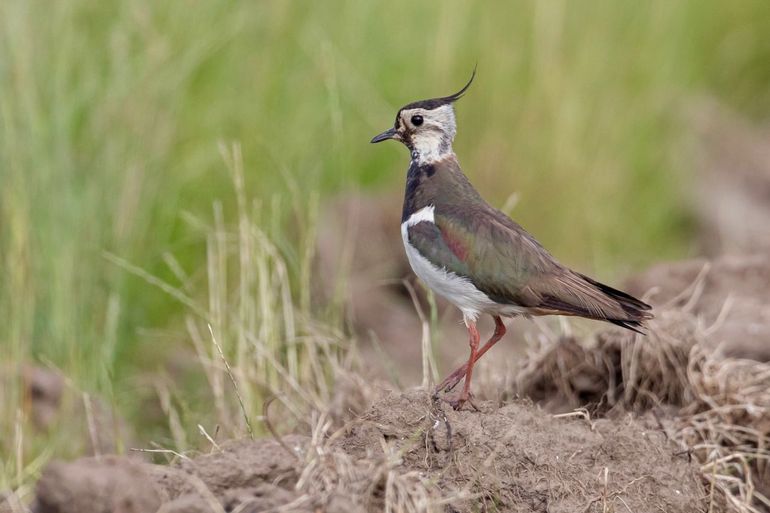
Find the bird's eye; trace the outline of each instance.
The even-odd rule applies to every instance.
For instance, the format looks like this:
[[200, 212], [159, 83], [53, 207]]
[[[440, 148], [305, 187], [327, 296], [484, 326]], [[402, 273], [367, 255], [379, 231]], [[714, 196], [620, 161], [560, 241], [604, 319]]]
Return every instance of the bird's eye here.
[[415, 126], [419, 126], [423, 124], [423, 117], [420, 115], [415, 115], [411, 117], [411, 123]]

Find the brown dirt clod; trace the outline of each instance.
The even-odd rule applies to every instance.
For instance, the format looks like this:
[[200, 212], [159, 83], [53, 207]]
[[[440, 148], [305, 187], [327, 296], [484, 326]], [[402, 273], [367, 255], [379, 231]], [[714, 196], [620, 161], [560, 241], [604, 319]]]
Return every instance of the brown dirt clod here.
[[[666, 440], [662, 432], [647, 429], [633, 420], [591, 422], [584, 418], [573, 416], [562, 418], [548, 414], [528, 401], [518, 401], [496, 409], [489, 403], [480, 403], [481, 411], [454, 411], [443, 405], [438, 411], [425, 393], [414, 391], [403, 394], [392, 394], [375, 403], [338, 443], [341, 449], [357, 458], [370, 459], [385, 450], [399, 453], [405, 467], [420, 474], [425, 482], [432, 482], [449, 500], [454, 511], [473, 511], [477, 510], [562, 512], [622, 510], [624, 504], [632, 511], [657, 511], [680, 512], [701, 511], [703, 495], [696, 468], [676, 454], [677, 448]], [[452, 432], [452, 448], [447, 446], [444, 414]]]
[[143, 464], [121, 457], [105, 457], [103, 458], [84, 458], [71, 463], [53, 462], [46, 468], [37, 484], [36, 491], [36, 499], [32, 509], [36, 513], [81, 513], [85, 512], [104, 513], [155, 513], [161, 504], [161, 492], [145, 470]]

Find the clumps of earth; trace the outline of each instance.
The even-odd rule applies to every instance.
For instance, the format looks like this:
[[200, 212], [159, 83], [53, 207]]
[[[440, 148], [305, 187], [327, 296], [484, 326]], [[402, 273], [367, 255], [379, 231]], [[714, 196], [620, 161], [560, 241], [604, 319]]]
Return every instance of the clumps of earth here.
[[[158, 465], [136, 458], [110, 456], [49, 464], [39, 480], [32, 509], [34, 513], [147, 512], [377, 511], [438, 512], [510, 511], [557, 512], [674, 512], [767, 511], [770, 494], [770, 452], [770, 364], [763, 360], [764, 348], [754, 329], [740, 321], [754, 307], [758, 317], [767, 306], [755, 297], [757, 279], [770, 283], [770, 264], [763, 259], [742, 257], [659, 266], [635, 278], [631, 287], [648, 288], [648, 282], [671, 283], [672, 290], [659, 287], [651, 297], [658, 313], [646, 338], [615, 328], [584, 339], [568, 336], [545, 342], [530, 352], [508, 382], [515, 383], [503, 394], [481, 381], [476, 402], [478, 409], [456, 411], [419, 389], [398, 390], [372, 386], [363, 413], [341, 417], [318, 411], [307, 432], [255, 440], [242, 439], [212, 446], [206, 453], [178, 455], [170, 465]], [[728, 308], [739, 314], [735, 323]]]
[[422, 391], [384, 393], [365, 413], [334, 433], [324, 433], [322, 439], [297, 435], [285, 437], [279, 442], [273, 439], [232, 441], [207, 454], [180, 460], [172, 466], [153, 465], [124, 458], [92, 458], [50, 465], [38, 483], [35, 510], [40, 513], [98, 512], [107, 511], [126, 513], [152, 512], [373, 511], [425, 511], [538, 511], [547, 512], [602, 511], [627, 506], [633, 511], [690, 512], [705, 508], [706, 498], [696, 464], [658, 429], [652, 429], [630, 418], [592, 421], [582, 416], [553, 417], [525, 399], [500, 406], [486, 402], [479, 404], [481, 411], [456, 411], [438, 406]]

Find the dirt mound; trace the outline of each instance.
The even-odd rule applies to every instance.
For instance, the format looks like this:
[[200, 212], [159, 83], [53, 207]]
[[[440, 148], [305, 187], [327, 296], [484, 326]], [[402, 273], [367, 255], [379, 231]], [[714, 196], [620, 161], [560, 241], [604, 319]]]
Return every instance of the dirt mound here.
[[657, 266], [635, 279], [632, 288], [638, 293], [656, 283], [652, 296], [656, 318], [649, 323], [649, 335], [645, 338], [629, 331], [609, 330], [588, 341], [566, 338], [544, 345], [533, 353], [517, 377], [519, 393], [532, 397], [553, 411], [566, 411], [579, 407], [591, 414], [615, 416], [628, 412], [651, 416], [656, 424], [664, 428], [669, 437], [697, 459], [714, 497], [740, 512], [768, 511], [770, 504], [770, 368], [767, 358], [770, 337], [766, 296], [770, 280], [770, 266], [764, 258], [728, 257], [712, 262], [697, 261]]
[[[434, 405], [423, 392], [378, 393], [369, 382], [351, 381], [352, 391], [343, 391], [336, 407], [309, 420], [310, 432], [278, 440], [239, 440], [215, 446], [209, 454], [179, 457], [169, 466], [112, 458], [80, 460], [71, 464], [51, 464], [37, 486], [36, 513], [109, 511], [134, 512], [379, 511], [584, 511], [683, 511], [767, 511], [770, 503], [770, 363], [763, 362], [759, 350], [769, 340], [752, 323], [770, 325], [765, 298], [770, 272], [764, 258], [732, 257], [711, 262], [697, 261], [658, 266], [632, 280], [634, 292], [649, 294], [657, 312], [646, 338], [625, 330], [610, 330], [583, 340], [568, 337], [553, 340], [530, 355], [516, 376], [518, 392], [542, 403], [514, 400], [479, 403], [481, 411], [453, 411], [444, 405]], [[752, 341], [742, 353], [735, 340]], [[350, 418], [350, 410], [364, 412]]]
[[330, 423], [321, 417], [311, 437], [289, 436], [281, 440], [243, 440], [227, 443], [205, 455], [181, 459], [171, 466], [154, 465], [123, 458], [89, 458], [70, 463], [52, 463], [37, 484], [35, 513], [103, 512], [138, 513], [161, 512], [354, 511], [381, 511], [388, 507], [395, 511], [541, 511], [545, 512], [610, 511], [626, 507], [633, 511], [702, 512], [705, 494], [696, 469], [660, 431], [647, 429], [632, 419], [591, 421], [578, 416], [554, 417], [528, 402], [517, 402], [497, 408], [490, 403], [480, 403], [481, 411], [453, 411], [446, 406], [433, 404], [423, 391], [384, 394], [366, 413], [332, 434], [328, 431]]
[[[101, 398], [78, 389], [76, 383], [58, 369], [26, 361], [11, 365], [0, 365], [0, 389], [5, 406], [16, 408], [21, 415], [21, 429], [30, 429], [37, 433], [52, 432], [61, 433], [63, 423], [70, 432], [68, 440], [70, 449], [77, 454], [86, 455], [110, 454], [131, 442], [132, 429], [109, 403]], [[2, 442], [11, 442], [0, 437], [0, 453], [12, 448]], [[61, 423], [62, 418], [68, 421]]]
[[[291, 503], [300, 494], [296, 491], [298, 455], [304, 453], [308, 439], [300, 436], [290, 436], [283, 439], [283, 446], [274, 440], [239, 440], [223, 444], [210, 454], [201, 455], [193, 459], [184, 457], [171, 466], [155, 465], [125, 457], [84, 458], [71, 463], [55, 462], [47, 467], [37, 485], [35, 502], [32, 509], [35, 513], [86, 513], [95, 512], [140, 513], [161, 511], [166, 513], [240, 511], [244, 513], [262, 511]], [[313, 511], [299, 507], [289, 511]], [[292, 456], [287, 451], [297, 451]]]
[[761, 361], [770, 361], [770, 263], [766, 255], [750, 256], [725, 256], [714, 260], [698, 259], [679, 262], [658, 264], [630, 280], [628, 284], [631, 292], [640, 295], [650, 292], [650, 301], [657, 307], [685, 310], [709, 329], [702, 339], [702, 344], [711, 349], [718, 349], [724, 357], [745, 358]]
[[91, 512], [138, 513], [156, 511], [161, 503], [161, 489], [155, 485], [144, 465], [125, 458], [107, 457], [101, 459], [93, 458], [86, 458], [70, 463], [54, 462], [47, 467], [37, 485], [36, 494], [36, 503], [33, 507], [33, 511], [44, 513]]
[[770, 131], [767, 126], [759, 126], [714, 101], [701, 103], [697, 106], [693, 120], [698, 174], [698, 179], [693, 181], [697, 219], [700, 225], [699, 238], [704, 251], [711, 256], [728, 253], [739, 254], [745, 253], [766, 254], [770, 249], [770, 224], [766, 223], [770, 215]]
[[[395, 452], [409, 471], [418, 471], [422, 481], [438, 487], [454, 511], [473, 511], [482, 510], [563, 512], [616, 510], [625, 506], [634, 511], [701, 511], [703, 504], [703, 490], [694, 467], [676, 453], [678, 449], [666, 441], [664, 434], [646, 428], [629, 418], [616, 422], [608, 420], [592, 422], [581, 416], [555, 417], [542, 411], [528, 401], [519, 401], [496, 408], [490, 403], [480, 404], [481, 412], [433, 408], [428, 397], [420, 392], [389, 395], [372, 407], [336, 444], [345, 452], [361, 459], [371, 458], [384, 451]], [[446, 436], [451, 431], [451, 447]]]
[[642, 413], [655, 406], [664, 405], [682, 406], [692, 402], [694, 397], [688, 383], [687, 367], [691, 350], [702, 337], [703, 330], [694, 316], [675, 310], [657, 310], [648, 335], [642, 336], [626, 330], [612, 329], [599, 333], [593, 340], [581, 341], [573, 337], [563, 337], [541, 348], [539, 352], [527, 360], [526, 365], [516, 377], [517, 391], [543, 405], [548, 411], [558, 413], [584, 408], [592, 414], [611, 415], [612, 411]]

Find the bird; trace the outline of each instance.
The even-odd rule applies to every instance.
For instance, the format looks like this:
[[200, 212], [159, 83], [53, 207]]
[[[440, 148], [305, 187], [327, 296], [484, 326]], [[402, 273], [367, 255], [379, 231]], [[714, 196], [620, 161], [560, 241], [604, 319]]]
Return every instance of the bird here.
[[[413, 102], [399, 109], [393, 126], [371, 139], [371, 143], [393, 140], [401, 142], [410, 152], [401, 222], [401, 233], [407, 257], [413, 271], [428, 287], [460, 310], [469, 336], [470, 355], [466, 363], [454, 370], [434, 389], [433, 397], [443, 399], [457, 410], [467, 403], [474, 407], [470, 390], [474, 364], [506, 334], [506, 326], [501, 318], [553, 315], [574, 316], [603, 321], [643, 334], [648, 320], [653, 317], [650, 305], [630, 295], [573, 270], [562, 264], [521, 226], [504, 213], [488, 204], [472, 185], [460, 166], [452, 146], [457, 130], [454, 104], [468, 91], [476, 75], [475, 68], [470, 79], [460, 90], [452, 95]], [[495, 325], [494, 332], [482, 347], [477, 322], [481, 315], [492, 315]], [[465, 383], [460, 394], [449, 394], [463, 378]]]

